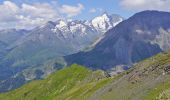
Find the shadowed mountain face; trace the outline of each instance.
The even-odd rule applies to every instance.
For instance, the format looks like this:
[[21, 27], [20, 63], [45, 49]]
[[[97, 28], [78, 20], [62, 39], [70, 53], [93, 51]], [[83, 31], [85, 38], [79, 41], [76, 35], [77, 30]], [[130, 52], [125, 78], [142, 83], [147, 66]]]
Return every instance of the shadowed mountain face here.
[[162, 51], [165, 51], [169, 49], [170, 43], [169, 39], [170, 37], [170, 13], [165, 12], [151, 11], [144, 11], [139, 13], [138, 13], [133, 16], [130, 18], [122, 22], [113, 29], [110, 30], [106, 33], [104, 38], [97, 44], [95, 48], [94, 47], [91, 51], [85, 52], [79, 52], [79, 53], [68, 56], [65, 57], [65, 59], [68, 63], [69, 64], [75, 63], [87, 66], [93, 68], [98, 68], [107, 69], [114, 66], [119, 65], [131, 65], [131, 64], [139, 61], [154, 55]]
[[0, 48], [3, 48], [1, 49], [0, 50], [0, 58], [1, 60], [4, 56], [6, 52], [5, 47], [6, 49], [7, 44], [1, 41], [0, 42]]

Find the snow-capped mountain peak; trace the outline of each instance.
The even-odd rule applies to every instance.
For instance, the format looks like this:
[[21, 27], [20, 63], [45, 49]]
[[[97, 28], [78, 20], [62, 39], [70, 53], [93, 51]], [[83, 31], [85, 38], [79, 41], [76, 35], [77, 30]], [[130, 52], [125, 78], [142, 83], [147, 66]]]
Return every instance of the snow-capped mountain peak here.
[[66, 22], [62, 20], [60, 20], [58, 25], [55, 26], [58, 27], [67, 27], [67, 22]]
[[61, 31], [62, 32], [69, 32], [69, 29], [67, 21], [61, 20], [60, 20], [55, 27], [55, 29], [57, 29]]
[[81, 34], [82, 35], [84, 34], [85, 35], [89, 33], [93, 33], [95, 34], [96, 32], [100, 34], [104, 34], [107, 31], [115, 26], [122, 21], [123, 21], [123, 18], [118, 15], [110, 15], [105, 12], [106, 13], [104, 13], [100, 16], [96, 17], [93, 19], [89, 21], [89, 20], [82, 21], [78, 20], [65, 20], [61, 19], [56, 22], [55, 28], [52, 29], [53, 32], [58, 33], [64, 33], [66, 35], [71, 34], [76, 35], [74, 34], [80, 33], [79, 35]]
[[115, 26], [122, 21], [123, 21], [123, 18], [118, 15], [110, 15], [106, 13], [103, 13], [102, 15], [95, 18], [91, 21], [91, 22], [94, 27], [95, 29], [96, 27], [96, 30], [101, 32], [104, 33]]
[[91, 35], [95, 36], [94, 35], [100, 36], [102, 35], [110, 29], [114, 27], [116, 25], [122, 21], [123, 21], [123, 18], [118, 15], [110, 15], [106, 13], [101, 14], [103, 15], [93, 18], [95, 19], [89, 20], [83, 20], [85, 21], [77, 20], [73, 20], [67, 19], [69, 20], [63, 19], [59, 19], [55, 22], [51, 22], [51, 21], [47, 23], [44, 27], [40, 27], [46, 30], [47, 29], [48, 29], [52, 32], [56, 34], [56, 36], [57, 36], [62, 39], [69, 39], [77, 37], [83, 37], [87, 35], [91, 36]]

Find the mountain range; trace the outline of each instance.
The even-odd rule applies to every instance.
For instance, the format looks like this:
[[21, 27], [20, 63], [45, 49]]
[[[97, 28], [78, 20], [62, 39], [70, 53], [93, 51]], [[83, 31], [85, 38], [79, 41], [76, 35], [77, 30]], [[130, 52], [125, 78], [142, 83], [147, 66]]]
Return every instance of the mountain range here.
[[60, 19], [54, 22], [50, 21], [43, 25], [37, 27], [31, 30], [27, 30], [23, 29], [22, 30], [16, 29], [5, 29], [0, 31], [0, 48], [1, 46], [0, 55], [0, 68], [2, 69], [0, 72], [0, 92], [2, 92], [13, 89], [19, 86], [18, 84], [22, 84], [30, 80], [42, 78], [48, 75], [58, 69], [62, 67], [66, 66], [66, 64], [62, 57], [71, 54], [76, 53], [95, 43], [95, 41], [99, 41], [101, 37], [105, 34], [105, 32], [114, 27], [119, 23], [124, 20], [121, 16], [117, 15], [110, 15], [104, 12], [102, 15], [94, 18], [94, 19], [87, 21], [88, 20], [83, 21], [79, 20], [70, 20]]
[[[5, 38], [0, 39], [0, 47], [2, 47], [0, 57], [0, 79], [0, 92], [4, 92], [16, 89], [9, 93], [0, 96], [0, 98], [9, 97], [13, 97], [17, 99], [21, 98], [42, 99], [55, 99], [53, 98], [70, 99], [76, 97], [76, 96], [81, 97], [79, 93], [85, 94], [85, 98], [96, 98], [100, 97], [102, 98], [108, 97], [113, 98], [108, 92], [117, 95], [116, 91], [120, 89], [122, 90], [126, 88], [131, 91], [131, 88], [138, 92], [135, 93], [141, 93], [142, 89], [134, 88], [135, 86], [139, 86], [138, 83], [144, 86], [144, 92], [139, 97], [133, 96], [133, 91], [129, 93], [124, 90], [126, 93], [116, 97], [118, 100], [122, 97], [127, 97], [133, 100], [137, 100], [142, 97], [147, 93], [152, 93], [152, 91], [147, 91], [147, 90], [158, 86], [160, 84], [150, 79], [158, 79], [161, 85], [163, 81], [170, 82], [161, 76], [163, 75], [168, 78], [169, 69], [169, 53], [166, 53], [170, 48], [170, 12], [152, 11], [142, 11], [125, 20], [118, 15], [109, 15], [106, 13], [89, 21], [68, 20], [62, 19], [58, 20], [55, 22], [50, 21], [43, 25], [37, 27], [31, 30], [18, 30], [14, 29], [8, 30], [2, 30], [0, 34]], [[152, 58], [144, 60], [155, 55], [164, 51], [165, 53]], [[54, 72], [54, 76], [52, 75], [48, 78], [45, 77]], [[154, 86], [152, 88], [148, 88], [152, 82]], [[104, 86], [111, 82], [111, 86], [105, 87]], [[39, 81], [29, 82], [35, 79], [40, 79]], [[18, 89], [17, 88], [26, 83], [29, 83]], [[47, 90], [47, 94], [41, 93]], [[101, 70], [96, 72], [91, 70]], [[143, 63], [137, 63], [143, 60]], [[85, 66], [86, 68], [79, 66], [80, 65]], [[61, 70], [56, 72], [55, 76], [55, 70]], [[114, 84], [118, 85], [120, 86], [115, 87]], [[45, 80], [40, 80], [44, 78], [46, 78]], [[143, 83], [146, 81], [147, 85]], [[159, 90], [158, 93], [162, 93]], [[80, 84], [82, 87], [79, 88]], [[65, 86], [64, 84], [68, 82]], [[131, 70], [126, 71], [127, 69]], [[123, 74], [122, 71], [125, 71]], [[112, 87], [114, 87], [114, 91]], [[90, 91], [92, 92], [85, 92]]]
[[110, 69], [115, 66], [124, 66], [125, 68], [132, 65], [137, 62], [152, 56], [158, 53], [169, 50], [170, 48], [170, 17], [170, 13], [166, 12], [152, 11], [145, 11], [138, 13], [128, 19], [123, 21], [120, 23], [115, 27], [105, 33], [105, 36], [92, 50], [88, 51], [84, 51], [64, 57], [66, 61], [69, 65], [75, 63], [82, 65], [87, 66], [91, 68], [96, 69], [100, 68], [105, 70]]

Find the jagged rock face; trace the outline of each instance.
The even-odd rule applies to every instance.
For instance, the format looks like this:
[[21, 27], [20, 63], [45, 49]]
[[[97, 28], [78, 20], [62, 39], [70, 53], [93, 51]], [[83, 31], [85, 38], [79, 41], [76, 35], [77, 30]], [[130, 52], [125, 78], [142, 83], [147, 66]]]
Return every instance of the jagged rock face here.
[[[116, 65], [123, 65], [121, 64], [129, 65], [154, 55], [162, 51], [166, 51], [169, 46], [169, 38], [165, 38], [165, 41], [162, 36], [158, 38], [158, 36], [166, 34], [166, 36], [170, 36], [168, 32], [170, 28], [170, 13], [165, 12], [149, 11], [145, 11], [136, 14], [130, 18], [122, 22], [113, 29], [110, 30], [106, 33], [104, 38], [98, 43], [94, 49], [88, 52], [82, 52], [68, 56], [64, 57], [68, 63], [69, 64], [76, 63], [94, 68], [98, 68], [107, 69]], [[163, 34], [162, 33], [164, 32], [160, 32], [160, 28], [167, 32]]]

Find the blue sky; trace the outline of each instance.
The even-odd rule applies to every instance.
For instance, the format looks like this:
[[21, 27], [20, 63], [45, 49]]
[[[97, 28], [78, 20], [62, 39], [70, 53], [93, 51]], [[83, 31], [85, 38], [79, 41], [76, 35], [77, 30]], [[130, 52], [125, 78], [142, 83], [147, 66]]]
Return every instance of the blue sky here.
[[[75, 6], [80, 3], [81, 4], [85, 7], [84, 8], [81, 13], [77, 16], [72, 17], [75, 19], [90, 19], [103, 13], [104, 12], [108, 12], [110, 14], [118, 14], [126, 18], [127, 18], [134, 14], [136, 12], [134, 11], [127, 11], [120, 6], [120, 0], [10, 0], [13, 2], [17, 4], [18, 5], [20, 5], [24, 3], [30, 4], [37, 3], [46, 3], [57, 2], [57, 6], [60, 5], [64, 5], [64, 4], [66, 5]], [[92, 9], [96, 9], [97, 11], [97, 9], [99, 10], [94, 13], [92, 13], [88, 12]], [[2, 3], [6, 0], [0, 0], [1, 4]]]
[[58, 19], [58, 18], [73, 19], [89, 20], [97, 16], [102, 14], [103, 12], [107, 12], [110, 14], [118, 14], [125, 18], [127, 18], [133, 15], [134, 13], [145, 10], [157, 10], [170, 12], [170, 0], [8, 0], [10, 1], [4, 0], [0, 0], [0, 14], [1, 12], [0, 21], [0, 29], [9, 28], [32, 28], [39, 25], [43, 24], [48, 21], [54, 21]]
[[[61, 4], [65, 4], [74, 5], [78, 3], [82, 3], [83, 4], [85, 8], [79, 16], [76, 17], [79, 19], [90, 19], [101, 14], [106, 11], [107, 12], [110, 14], [118, 14], [126, 18], [127, 18], [133, 14], [135, 13], [131, 11], [127, 11], [120, 7], [120, 3], [119, 1], [121, 0], [72, 0], [72, 1], [70, 0], [72, 2], [68, 2], [69, 0], [59, 0], [57, 1]], [[92, 9], [95, 9], [94, 8], [99, 10], [94, 13], [92, 13], [88, 12]]]

